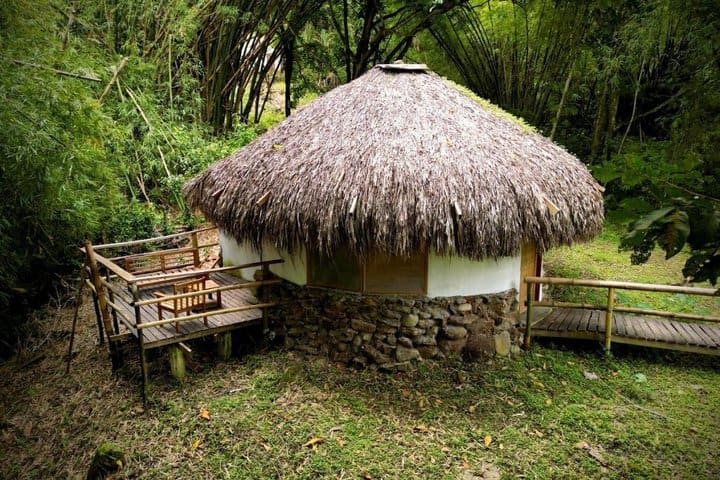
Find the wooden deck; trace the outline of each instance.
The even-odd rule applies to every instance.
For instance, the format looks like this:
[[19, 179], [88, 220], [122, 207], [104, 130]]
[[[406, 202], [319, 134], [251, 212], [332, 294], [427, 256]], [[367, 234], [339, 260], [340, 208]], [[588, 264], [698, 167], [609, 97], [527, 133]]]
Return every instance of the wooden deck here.
[[[720, 355], [720, 325], [713, 325], [665, 319], [659, 319], [613, 312], [612, 332], [612, 342], [714, 355]], [[605, 311], [574, 308], [564, 308], [544, 309], [538, 308], [533, 316], [532, 329], [532, 337], [571, 338], [597, 340], [602, 342], [605, 338]]]
[[[144, 349], [151, 349], [176, 343], [232, 330], [251, 325], [260, 323], [263, 315], [262, 310], [258, 308], [238, 312], [209, 316], [207, 327], [201, 319], [187, 321], [179, 323], [179, 332], [175, 328], [175, 324], [169, 324], [142, 329], [144, 345]], [[254, 297], [249, 289], [224, 290], [221, 295], [222, 301], [222, 308], [227, 308], [258, 304], [258, 300]], [[210, 278], [220, 286], [237, 284], [244, 281], [237, 277], [226, 273], [217, 272], [211, 274]], [[147, 322], [158, 320], [158, 313], [156, 305], [146, 305], [141, 307], [141, 322]], [[164, 286], [152, 287], [141, 290], [141, 300], [154, 299], [153, 292], [157, 291], [172, 295], [170, 284]], [[134, 318], [135, 314], [134, 310], [125, 303], [120, 304], [130, 317]], [[137, 329], [129, 328], [130, 332], [137, 338]], [[164, 318], [172, 318], [171, 314], [164, 312]]]

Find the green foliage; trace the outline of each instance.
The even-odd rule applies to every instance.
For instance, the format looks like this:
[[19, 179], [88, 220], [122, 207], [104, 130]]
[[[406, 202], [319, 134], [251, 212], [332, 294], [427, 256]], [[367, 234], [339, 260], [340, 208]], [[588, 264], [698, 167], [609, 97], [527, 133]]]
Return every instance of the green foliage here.
[[720, 273], [720, 210], [716, 202], [696, 197], [690, 200], [683, 198], [675, 199], [675, 206], [659, 209], [651, 212], [634, 223], [629, 231], [623, 238], [620, 246], [621, 250], [631, 250], [633, 264], [646, 263], [656, 245], [664, 250], [668, 259], [676, 255], [687, 245], [691, 253], [685, 264], [682, 273], [688, 280], [696, 282], [710, 281], [714, 286]]

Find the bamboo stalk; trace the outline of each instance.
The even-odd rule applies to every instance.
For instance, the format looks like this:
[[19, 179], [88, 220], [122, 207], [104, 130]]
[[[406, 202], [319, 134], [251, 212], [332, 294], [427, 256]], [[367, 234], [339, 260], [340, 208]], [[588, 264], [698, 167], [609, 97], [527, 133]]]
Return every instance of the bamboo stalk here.
[[201, 318], [233, 313], [255, 309], [261, 309], [277, 305], [277, 303], [274, 302], [270, 303], [264, 303], [253, 305], [248, 305], [217, 310], [210, 310], [195, 314], [148, 322], [137, 325], [138, 330], [147, 328], [156, 327], [168, 324], [193, 320]]
[[121, 71], [124, 69], [128, 62], [128, 57], [123, 57], [119, 65], [113, 69], [113, 74], [109, 82], [106, 86], [98, 100], [98, 103], [102, 103], [104, 99], [110, 91], [114, 83], [116, 82]]
[[48, 71], [52, 72], [58, 75], [84, 80], [96, 82], [101, 82], [102, 80], [100, 78], [83, 75], [65, 71], [42, 65], [11, 59], [12, 62], [16, 64], [30, 67]]
[[242, 283], [211, 288], [187, 293], [172, 295], [167, 295], [162, 297], [142, 300], [132, 304], [134, 306], [143, 306], [156, 304], [168, 301], [182, 299], [197, 296], [201, 294], [209, 294], [232, 290], [251, 288], [267, 285], [274, 285], [282, 283], [281, 279], [273, 280]]
[[[94, 284], [103, 326], [108, 339], [111, 334], [112, 327], [111, 322], [110, 313], [108, 308], [107, 301], [102, 282], [100, 280], [100, 276], [97, 264], [95, 252], [90, 241], [85, 241], [85, 251], [87, 256], [87, 260], [91, 270], [92, 280]], [[113, 346], [109, 345], [112, 354]]]
[[530, 348], [531, 344], [531, 326], [532, 322], [533, 302], [533, 289], [534, 285], [530, 282], [526, 282], [526, 327], [524, 341], [524, 347], [526, 350]]
[[615, 289], [612, 287], [608, 288], [607, 307], [605, 318], [605, 350], [606, 354], [610, 354], [612, 334], [613, 309], [615, 301]]
[[167, 240], [187, 236], [195, 232], [199, 233], [216, 229], [218, 227], [212, 226], [185, 232], [180, 232], [178, 233], [144, 239], [135, 240], [106, 244], [102, 244], [93, 246], [94, 250], [97, 251], [102, 249], [123, 247], [130, 246], [140, 245], [145, 243], [149, 243]]
[[266, 261], [225, 267], [178, 272], [174, 272], [158, 275], [137, 276], [133, 278], [133, 281], [141, 281], [145, 282], [149, 280], [152, 281], [178, 279], [206, 274], [224, 272], [241, 269], [261, 266], [265, 264], [277, 264], [285, 262], [281, 259], [275, 259]]
[[706, 296], [720, 296], [720, 289], [710, 288], [692, 287], [638, 283], [615, 281], [576, 279], [553, 277], [543, 277], [527, 276], [526, 281], [530, 283], [564, 285], [568, 285], [609, 288], [643, 291], [647, 291], [663, 293], [677, 293]]

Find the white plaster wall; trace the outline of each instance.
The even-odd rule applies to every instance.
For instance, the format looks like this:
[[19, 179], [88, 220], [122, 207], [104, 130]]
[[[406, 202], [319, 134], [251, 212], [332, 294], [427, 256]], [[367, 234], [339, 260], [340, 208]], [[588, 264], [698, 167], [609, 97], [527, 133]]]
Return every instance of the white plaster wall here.
[[[263, 245], [263, 260], [282, 258], [286, 262], [279, 264], [270, 265], [270, 271], [279, 277], [299, 285], [305, 285], [307, 281], [306, 253], [303, 247], [295, 255], [276, 248], [271, 243], [266, 241]], [[224, 265], [241, 265], [260, 261], [260, 253], [247, 242], [238, 243], [232, 236], [220, 230], [219, 242], [222, 249]], [[252, 267], [239, 270], [241, 277], [247, 280], [253, 280], [253, 275], [259, 268]]]
[[441, 256], [432, 251], [428, 259], [428, 274], [427, 297], [444, 297], [495, 293], [514, 288], [519, 291], [521, 257], [502, 257], [497, 260], [491, 259], [477, 261], [462, 257], [452, 256]]

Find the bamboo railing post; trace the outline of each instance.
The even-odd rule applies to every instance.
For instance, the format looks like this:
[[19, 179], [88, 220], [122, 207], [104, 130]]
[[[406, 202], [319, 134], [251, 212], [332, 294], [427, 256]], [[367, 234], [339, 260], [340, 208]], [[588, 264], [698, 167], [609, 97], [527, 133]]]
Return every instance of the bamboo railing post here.
[[[98, 331], [98, 344], [103, 346], [104, 342], [104, 334], [103, 329], [102, 318], [96, 293], [91, 291], [92, 295], [91, 296], [93, 301], [94, 311], [95, 312]], [[89, 264], [88, 264], [83, 267], [86, 272], [86, 276], [90, 279], [92, 275], [90, 269]]]
[[526, 282], [526, 290], [527, 294], [526, 299], [526, 326], [524, 340], [524, 347], [526, 350], [530, 348], [531, 344], [531, 329], [532, 321], [533, 299], [533, 284], [527, 281]]
[[197, 232], [193, 231], [191, 235], [191, 245], [193, 249], [193, 260], [195, 268], [199, 268], [200, 264], [199, 245]]
[[615, 288], [609, 286], [608, 291], [607, 307], [605, 321], [605, 352], [608, 356], [610, 353], [612, 337], [613, 315], [614, 301], [615, 299], [614, 292]]

